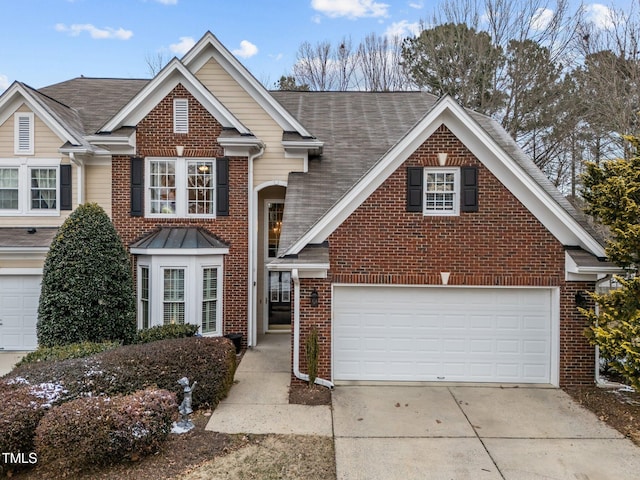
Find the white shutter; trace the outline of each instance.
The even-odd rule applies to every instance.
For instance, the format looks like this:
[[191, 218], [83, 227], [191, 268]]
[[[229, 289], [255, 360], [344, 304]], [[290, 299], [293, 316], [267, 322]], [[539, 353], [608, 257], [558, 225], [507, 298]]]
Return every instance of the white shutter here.
[[188, 104], [188, 99], [174, 99], [174, 133], [188, 133], [189, 129]]
[[33, 113], [15, 113], [15, 154], [32, 155], [34, 152], [34, 117]]

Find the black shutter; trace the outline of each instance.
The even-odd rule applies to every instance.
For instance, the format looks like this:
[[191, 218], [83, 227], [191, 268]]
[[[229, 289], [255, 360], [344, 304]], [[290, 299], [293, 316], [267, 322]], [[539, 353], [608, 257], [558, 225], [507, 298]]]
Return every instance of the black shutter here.
[[216, 159], [216, 216], [229, 216], [229, 159], [225, 157]]
[[461, 212], [478, 212], [478, 171], [477, 167], [461, 167]]
[[407, 167], [407, 197], [406, 212], [423, 212], [423, 185], [424, 171], [423, 167]]
[[144, 158], [132, 157], [130, 165], [131, 179], [131, 199], [130, 212], [131, 216], [139, 217], [144, 215]]
[[70, 163], [64, 165], [60, 165], [60, 210], [72, 210], [72, 172]]

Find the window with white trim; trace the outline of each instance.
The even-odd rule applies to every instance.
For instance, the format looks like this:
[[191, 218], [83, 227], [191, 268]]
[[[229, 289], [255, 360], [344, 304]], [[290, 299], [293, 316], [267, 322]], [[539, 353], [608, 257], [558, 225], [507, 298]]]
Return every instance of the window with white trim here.
[[159, 325], [188, 323], [198, 325], [202, 335], [222, 335], [222, 301], [223, 255], [139, 255], [137, 278], [138, 328], [147, 328]]
[[459, 168], [424, 168], [424, 193], [425, 197], [424, 206], [424, 215], [459, 215], [460, 194], [459, 187]]
[[139, 292], [140, 314], [140, 323], [141, 328], [150, 328], [150, 308], [149, 303], [150, 299], [149, 282], [149, 266], [144, 265], [140, 267], [139, 274], [140, 274], [139, 281], [140, 287]]
[[34, 155], [34, 114], [30, 112], [19, 112], [14, 114], [14, 153], [17, 155]]
[[185, 324], [185, 268], [163, 268], [163, 325], [174, 324]]
[[174, 99], [173, 104], [173, 115], [174, 133], [185, 134], [189, 132], [189, 110], [188, 99]]
[[60, 209], [59, 203], [60, 199], [60, 161], [43, 159], [2, 159], [0, 169], [0, 215], [59, 215]]
[[57, 183], [57, 168], [30, 168], [30, 192], [31, 204], [30, 208], [33, 210], [55, 210], [57, 206], [57, 198], [58, 194]]
[[218, 329], [218, 318], [217, 314], [218, 294], [218, 290], [217, 286], [218, 280], [218, 270], [214, 267], [205, 267], [202, 271], [202, 305], [201, 328], [202, 334], [215, 333]]
[[146, 183], [148, 187], [146, 191], [147, 197], [147, 216], [156, 217], [215, 217], [215, 159], [156, 158], [147, 158], [147, 176]]

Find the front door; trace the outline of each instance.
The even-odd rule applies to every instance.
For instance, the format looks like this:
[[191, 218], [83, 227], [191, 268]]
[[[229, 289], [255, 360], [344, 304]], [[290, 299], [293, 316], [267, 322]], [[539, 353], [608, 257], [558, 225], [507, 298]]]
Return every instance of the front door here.
[[[268, 330], [281, 329], [290, 329], [291, 323], [291, 276], [290, 272], [268, 272], [266, 286], [267, 320]], [[265, 227], [266, 233], [265, 238], [266, 242], [265, 249], [266, 264], [277, 257], [284, 207], [284, 201], [280, 199], [277, 200], [267, 200], [265, 203]]]
[[290, 328], [291, 322], [291, 277], [290, 272], [269, 272], [269, 300], [268, 305], [269, 329]]

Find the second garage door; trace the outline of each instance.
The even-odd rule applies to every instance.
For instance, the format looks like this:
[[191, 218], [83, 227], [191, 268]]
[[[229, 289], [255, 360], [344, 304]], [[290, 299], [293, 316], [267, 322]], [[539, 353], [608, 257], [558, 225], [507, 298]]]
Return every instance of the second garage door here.
[[37, 346], [36, 324], [41, 280], [41, 275], [11, 275], [9, 276], [0, 276], [0, 351], [20, 351], [35, 350]]
[[549, 383], [553, 381], [552, 368], [552, 290], [543, 288], [398, 287], [379, 286], [335, 286], [333, 294], [333, 376], [336, 381], [419, 381]]

